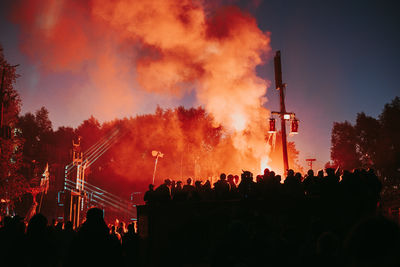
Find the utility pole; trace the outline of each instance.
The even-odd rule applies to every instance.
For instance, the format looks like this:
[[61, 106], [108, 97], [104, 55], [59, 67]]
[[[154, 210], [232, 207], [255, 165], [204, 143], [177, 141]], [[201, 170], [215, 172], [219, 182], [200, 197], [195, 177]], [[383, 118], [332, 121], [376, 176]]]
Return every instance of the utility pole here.
[[[271, 114], [274, 115], [278, 115], [281, 121], [282, 145], [284, 172], [287, 172], [289, 168], [288, 159], [287, 143], [286, 124], [286, 120], [290, 121], [291, 130], [290, 134], [298, 134], [298, 126], [299, 120], [295, 117], [295, 113], [286, 111], [285, 102], [285, 94], [286, 84], [282, 82], [282, 77], [281, 62], [280, 51], [277, 51], [274, 59], [275, 81], [276, 88], [280, 93], [280, 111], [272, 111]], [[269, 133], [276, 133], [275, 124], [275, 119], [271, 117], [269, 123]]]
[[306, 160], [308, 163], [308, 165], [312, 171], [313, 168], [311, 167], [313, 166], [313, 162], [317, 160], [314, 158], [307, 158]]
[[277, 51], [275, 56], [274, 59], [275, 81], [276, 89], [279, 90], [280, 94], [280, 110], [279, 114], [281, 121], [282, 144], [283, 157], [284, 169], [285, 174], [289, 168], [288, 160], [287, 147], [286, 125], [285, 120], [286, 111], [285, 102], [285, 98], [284, 93], [286, 85], [282, 82], [282, 78], [281, 61], [280, 51]]
[[152, 156], [155, 157], [156, 157], [155, 162], [153, 174], [153, 179], [152, 183], [154, 186], [156, 172], [158, 160], [159, 158], [163, 158], [164, 154], [162, 152], [158, 151], [152, 151]]

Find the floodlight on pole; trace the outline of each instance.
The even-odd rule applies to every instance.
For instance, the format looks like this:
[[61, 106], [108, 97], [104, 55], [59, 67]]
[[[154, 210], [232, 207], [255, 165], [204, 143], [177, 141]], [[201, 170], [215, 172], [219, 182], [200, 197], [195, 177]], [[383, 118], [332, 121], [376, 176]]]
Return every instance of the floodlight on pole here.
[[277, 121], [273, 118], [270, 118], [269, 121], [269, 131], [267, 132], [272, 133], [276, 133], [276, 127], [275, 122]]
[[294, 117], [291, 121], [291, 125], [290, 130], [291, 128], [290, 134], [298, 134], [299, 120], [295, 118]]
[[164, 154], [162, 152], [153, 150], [152, 152], [152, 156], [156, 158], [155, 161], [154, 169], [153, 174], [153, 179], [152, 184], [154, 185], [155, 178], [157, 166], [158, 160], [158, 158], [163, 158]]

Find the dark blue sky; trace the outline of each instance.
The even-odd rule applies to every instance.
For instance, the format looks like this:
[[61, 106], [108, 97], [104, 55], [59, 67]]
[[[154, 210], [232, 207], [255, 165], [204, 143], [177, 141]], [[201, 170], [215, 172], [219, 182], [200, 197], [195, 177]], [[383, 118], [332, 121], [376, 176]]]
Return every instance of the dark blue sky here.
[[[283, 79], [288, 85], [286, 95], [287, 110], [295, 112], [300, 121], [300, 134], [288, 139], [295, 141], [300, 153], [300, 163], [305, 166], [305, 157], [317, 157], [316, 168], [322, 167], [330, 158], [330, 133], [334, 121], [354, 121], [359, 111], [375, 117], [379, 115], [384, 105], [400, 94], [398, 79], [400, 72], [400, 21], [398, 1], [367, 1], [264, 0], [256, 8], [247, 1], [233, 2], [247, 9], [256, 17], [259, 26], [262, 30], [271, 32], [271, 46], [274, 51], [281, 50], [282, 58]], [[7, 6], [12, 1], [1, 1], [0, 6], [0, 42], [4, 48], [5, 56], [11, 64], [20, 64], [19, 71], [21, 75], [17, 85], [23, 101], [23, 112], [33, 111], [44, 105], [49, 109], [51, 118], [55, 126], [68, 125], [74, 126], [89, 116], [90, 112], [80, 117], [76, 114], [61, 110], [57, 103], [46, 102], [46, 95], [57, 92], [50, 89], [61, 82], [79, 83], [79, 80], [69, 80], [67, 74], [54, 74], [39, 78], [37, 68], [18, 50], [18, 28], [5, 19], [8, 13]], [[265, 107], [271, 110], [279, 110], [278, 92], [273, 89], [273, 61], [269, 60], [265, 65], [258, 68], [259, 75], [272, 82], [267, 94], [269, 100]], [[154, 106], [150, 106], [148, 111], [154, 110]]]
[[[300, 134], [293, 138], [301, 153], [301, 160], [308, 156], [317, 157], [319, 167], [328, 160], [330, 155], [330, 134], [334, 121], [354, 121], [359, 111], [375, 117], [379, 115], [384, 105], [400, 94], [398, 79], [400, 72], [400, 18], [398, 14], [398, 1], [295, 1], [281, 0], [279, 1], [262, 1], [259, 7], [253, 11], [261, 29], [271, 31], [272, 50], [281, 50], [282, 56], [283, 79], [288, 84], [287, 93], [287, 109], [295, 112], [301, 121]], [[279, 109], [278, 92], [270, 89], [267, 93], [269, 99], [268, 108]], [[273, 80], [273, 64], [270, 62], [259, 70], [260, 75]]]

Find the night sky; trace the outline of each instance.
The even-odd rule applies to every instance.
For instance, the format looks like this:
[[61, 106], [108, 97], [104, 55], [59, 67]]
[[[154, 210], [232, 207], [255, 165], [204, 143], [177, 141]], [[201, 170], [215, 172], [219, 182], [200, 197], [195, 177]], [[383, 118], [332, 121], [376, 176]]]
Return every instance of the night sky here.
[[[278, 0], [274, 1], [260, 0], [250, 4], [246, 1], [228, 1], [247, 10], [256, 17], [260, 30], [271, 32], [271, 46], [273, 51], [281, 50], [282, 60], [283, 81], [288, 84], [286, 95], [286, 109], [295, 112], [300, 121], [300, 132], [297, 136], [289, 137], [289, 141], [295, 141], [297, 148], [300, 152], [300, 163], [305, 166], [305, 157], [316, 157], [315, 168], [321, 168], [330, 158], [330, 134], [333, 122], [347, 120], [354, 123], [358, 111], [374, 117], [379, 115], [385, 104], [400, 94], [400, 89], [397, 81], [400, 73], [400, 17], [398, 13], [398, 1], [298, 1]], [[55, 129], [60, 126], [77, 126], [94, 112], [80, 104], [75, 108], [68, 108], [75, 101], [90, 102], [90, 95], [86, 92], [79, 96], [71, 96], [56, 88], [66, 88], [70, 85], [79, 86], [84, 83], [77, 75], [66, 72], [50, 72], [42, 74], [35, 63], [27, 58], [19, 49], [20, 29], [9, 20], [9, 7], [12, 1], [0, 2], [0, 42], [4, 49], [5, 56], [10, 64], [20, 64], [17, 71], [21, 76], [18, 80], [16, 88], [22, 97], [22, 112], [33, 112], [43, 106], [48, 108]], [[158, 103], [163, 107], [173, 107], [183, 103], [187, 108], [195, 103], [194, 94], [187, 94], [180, 99], [161, 96], [152, 96], [148, 102], [143, 102], [130, 112], [116, 111], [119, 117], [130, 116], [139, 113], [153, 112]], [[271, 110], [279, 110], [279, 94], [274, 88], [273, 60], [271, 54], [269, 60], [257, 69], [258, 75], [272, 82], [267, 92], [268, 103], [264, 106]], [[101, 121], [112, 119], [111, 117], [97, 117]]]

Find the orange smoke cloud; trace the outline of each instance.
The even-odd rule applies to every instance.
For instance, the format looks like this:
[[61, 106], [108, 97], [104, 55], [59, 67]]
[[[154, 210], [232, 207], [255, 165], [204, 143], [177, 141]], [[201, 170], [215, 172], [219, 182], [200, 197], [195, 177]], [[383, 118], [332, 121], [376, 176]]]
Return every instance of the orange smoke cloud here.
[[264, 162], [268, 155], [268, 147], [265, 140], [266, 119], [270, 113], [263, 107], [266, 90], [268, 83], [256, 75], [255, 67], [263, 63], [263, 56], [270, 52], [270, 36], [259, 29], [254, 18], [235, 7], [223, 7], [212, 10], [206, 9], [203, 1], [185, 0], [155, 0], [143, 1], [125, 0], [111, 1], [97, 0], [87, 1], [27, 0], [16, 6], [13, 18], [21, 27], [22, 35], [21, 49], [41, 66], [43, 70], [79, 72], [86, 74], [91, 83], [85, 86], [95, 89], [97, 105], [102, 108], [94, 113], [102, 119], [110, 119], [110, 114], [123, 111], [130, 115], [139, 94], [138, 90], [142, 88], [149, 92], [160, 94], [173, 95], [178, 98], [194, 88], [197, 101], [213, 116], [215, 125], [222, 125], [233, 137], [234, 146], [245, 155], [250, 153]]
[[135, 81], [132, 70], [135, 54], [134, 52], [124, 53], [128, 44], [105, 23], [95, 18], [92, 14], [92, 7], [88, 1], [38, 0], [19, 1], [14, 7], [12, 14], [12, 20], [20, 26], [20, 49], [39, 67], [43, 74], [58, 72], [63, 73], [70, 73], [83, 81], [80, 85], [73, 88], [66, 88], [61, 84], [54, 90], [55, 94], [61, 95], [57, 90], [64, 90], [62, 95], [70, 99], [70, 103], [65, 103], [64, 109], [88, 108], [95, 115], [103, 120], [111, 120], [118, 114], [131, 112], [136, 99], [134, 94]]

